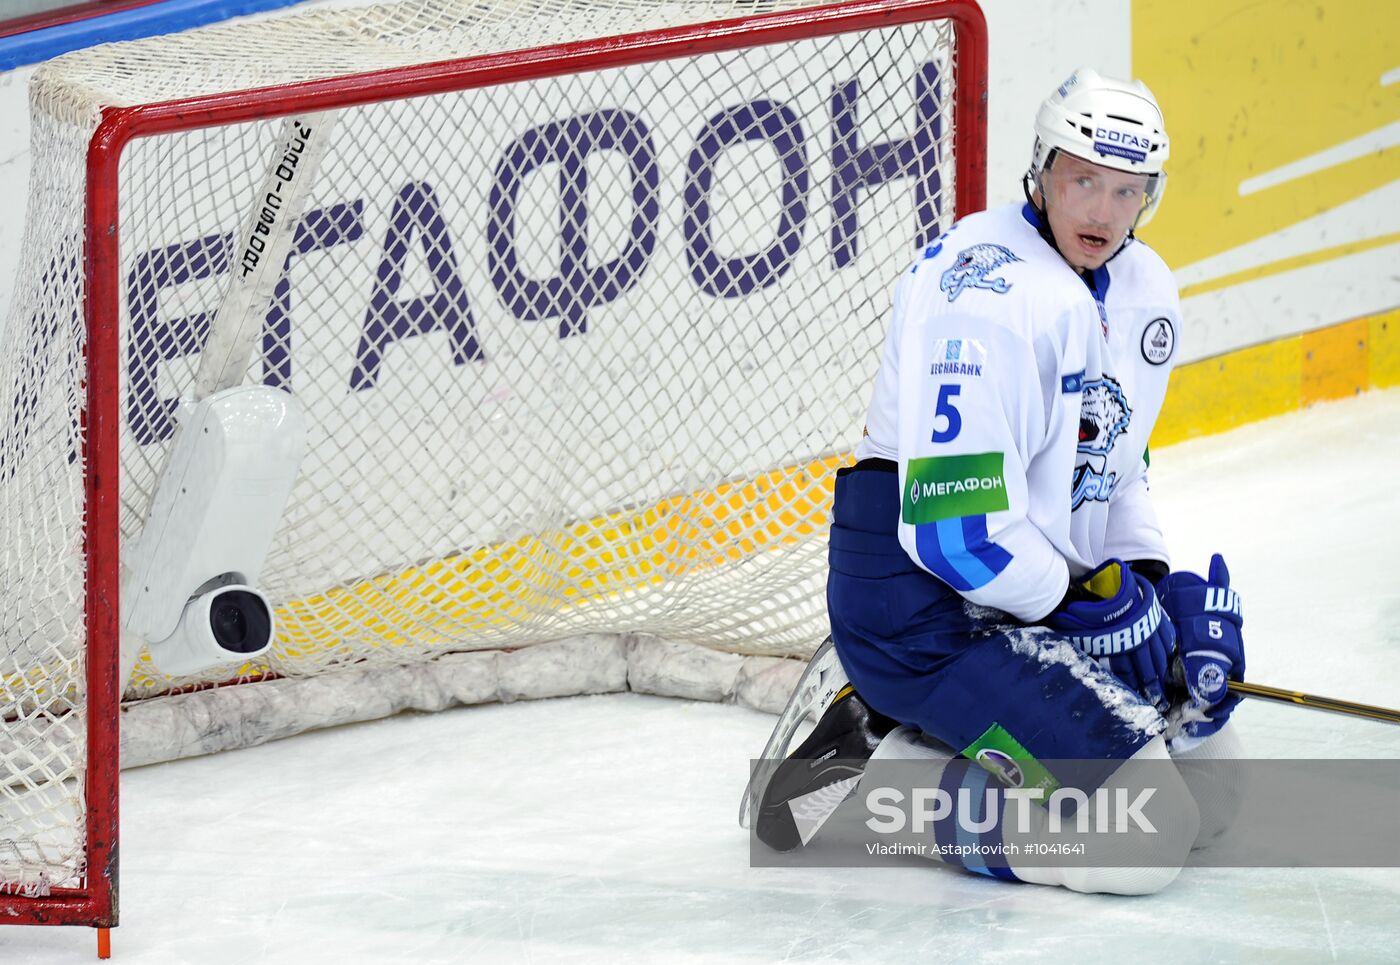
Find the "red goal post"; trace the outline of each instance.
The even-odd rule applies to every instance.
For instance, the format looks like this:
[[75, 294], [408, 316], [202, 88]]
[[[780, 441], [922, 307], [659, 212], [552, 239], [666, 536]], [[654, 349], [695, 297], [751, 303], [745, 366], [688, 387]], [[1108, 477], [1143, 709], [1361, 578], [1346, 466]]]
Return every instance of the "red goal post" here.
[[[64, 217], [32, 201], [26, 238], [29, 296], [18, 292], [5, 337], [8, 350], [28, 359], [2, 368], [4, 446], [0, 448], [0, 521], [13, 545], [52, 542], [54, 563], [33, 567], [37, 577], [24, 577], [15, 562], [5, 573], [7, 585], [24, 583], [18, 597], [40, 615], [0, 625], [0, 640], [8, 646], [3, 717], [13, 748], [0, 755], [11, 768], [0, 792], [0, 816], [19, 816], [8, 844], [17, 858], [8, 866], [0, 853], [0, 922], [111, 925], [116, 924], [118, 719], [123, 693], [132, 702], [219, 683], [219, 674], [175, 682], [138, 667], [144, 683], [119, 679], [121, 568], [123, 548], [139, 528], [165, 440], [175, 431], [171, 398], [189, 389], [190, 338], [201, 338], [211, 307], [208, 281], [229, 268], [228, 230], [243, 217], [238, 207], [268, 159], [268, 119], [389, 104], [423, 104], [417, 128], [388, 113], [366, 122], [365, 132], [404, 125], [406, 138], [424, 140], [450, 121], [455, 103], [439, 108], [433, 97], [475, 91], [493, 92], [558, 78], [617, 76], [616, 87], [574, 87], [579, 104], [566, 103], [556, 114], [590, 118], [583, 125], [546, 120], [512, 142], [517, 154], [499, 154], [479, 264], [447, 242], [458, 226], [442, 212], [446, 192], [418, 177], [414, 165], [432, 155], [429, 147], [405, 161], [386, 216], [378, 220], [325, 191], [301, 225], [309, 239], [313, 222], [327, 233], [296, 249], [297, 267], [289, 260], [261, 341], [261, 380], [299, 394], [312, 377], [301, 375], [334, 353], [328, 349], [306, 363], [289, 344], [305, 332], [289, 324], [291, 302], [313, 288], [300, 282], [300, 266], [314, 261], [330, 280], [303, 299], [331, 318], [354, 317], [357, 328], [344, 344], [355, 363], [346, 382], [343, 360], [333, 363], [341, 382], [319, 373], [334, 388], [324, 410], [345, 421], [318, 471], [315, 486], [288, 516], [345, 519], [355, 516], [362, 497], [378, 533], [367, 536], [350, 519], [343, 546], [321, 522], [284, 539], [273, 553], [289, 573], [278, 593], [279, 621], [289, 630], [288, 663], [241, 669], [239, 679], [294, 677], [303, 672], [294, 660], [306, 658], [307, 673], [435, 658], [459, 650], [509, 650], [522, 644], [506, 630], [528, 624], [533, 639], [548, 640], [614, 626], [623, 633], [657, 633], [742, 654], [799, 655], [822, 609], [812, 573], [824, 554], [813, 520], [822, 517], [820, 476], [855, 441], [880, 333], [879, 297], [920, 242], [985, 204], [986, 32], [982, 16], [973, 0], [864, 0], [824, 5], [737, 0], [689, 6], [710, 16], [707, 22], [650, 23], [662, 14], [625, 2], [563, 3], [545, 0], [532, 4], [540, 15], [559, 19], [559, 7], [579, 8], [615, 30], [635, 14], [637, 29], [532, 47], [492, 50], [452, 59], [432, 43], [424, 62], [310, 78], [317, 64], [287, 66], [293, 76], [239, 91], [228, 87], [148, 103], [112, 97], [111, 77], [98, 74], [91, 51], [62, 58], [39, 78], [51, 86], [36, 93], [35, 183], [42, 188], [43, 165], [60, 163], [40, 152], [73, 146], [72, 132], [52, 132], [65, 123], [79, 129], [91, 103], [101, 107], [87, 142], [81, 198], [80, 257], [63, 237]], [[919, 75], [917, 92], [896, 108], [860, 104], [872, 117], [882, 110], [898, 120], [913, 115], [939, 133], [937, 145], [920, 145], [919, 132], [878, 142], [862, 133], [854, 98], [865, 96], [867, 80], [853, 59], [849, 75], [832, 73], [816, 101], [834, 117], [823, 140], [803, 134], [802, 113], [788, 107], [768, 79], [793, 70], [790, 64], [755, 67], [753, 76], [737, 75], [728, 94], [715, 65], [743, 64], [748, 51], [820, 44], [824, 37], [881, 37], [922, 24], [936, 24], [948, 39], [914, 53], [888, 54], [869, 41], [880, 84], [895, 62], [934, 65]], [[486, 437], [480, 449], [453, 462], [439, 479], [405, 459], [407, 474], [426, 489], [442, 488], [431, 508], [395, 509], [382, 479], [367, 479], [361, 491], [344, 482], [347, 467], [389, 464], [407, 445], [398, 433], [412, 423], [402, 407], [389, 410], [364, 401], [397, 376], [379, 371], [391, 352], [417, 353], [420, 334], [451, 359], [454, 373], [486, 361], [518, 366], [490, 390], [443, 390], [439, 406], [473, 413], [447, 442]], [[797, 378], [843, 386], [840, 426], [817, 439], [815, 427], [839, 418], [808, 398], [773, 420], [796, 425], [812, 439], [762, 439], [732, 458], [723, 448], [687, 466], [658, 438], [710, 441], [717, 423], [742, 436], [755, 431], [735, 423], [723, 400], [738, 398], [751, 410], [770, 393], [803, 394]], [[632, 90], [639, 81], [626, 70], [661, 63], [678, 65], [669, 81], [693, 91], [699, 79], [714, 88], [694, 101], [695, 113], [676, 122], [702, 146], [677, 149], [675, 166], [664, 163], [669, 142], [643, 149], [649, 128], [638, 111], [598, 108], [612, 91]], [[715, 187], [744, 164], [704, 150], [705, 137], [745, 158], [760, 148], [787, 159], [807, 150], [777, 181], [779, 240], [759, 254], [728, 255], [715, 240], [716, 223], [761, 248], [775, 212], [764, 195], [764, 228], [746, 229], [741, 186]], [[611, 432], [645, 414], [658, 381], [653, 372], [678, 356], [694, 357], [703, 322], [724, 333], [698, 364], [701, 371], [667, 368], [673, 382], [704, 379], [704, 371], [731, 366], [711, 385], [661, 400], [660, 410], [688, 412], [618, 444], [647, 452], [641, 463], [657, 466], [657, 482], [628, 490], [638, 466], [607, 450]], [[531, 222], [515, 210], [502, 214], [506, 201], [523, 205], [552, 185], [558, 189], [557, 211], [587, 211], [619, 149], [631, 167], [632, 220], [627, 226], [627, 192], [616, 196], [617, 206], [573, 225], [554, 246], [520, 241]], [[785, 354], [799, 338], [779, 320], [753, 346], [743, 341], [755, 331], [741, 324], [786, 313], [814, 317], [862, 315], [860, 343], [842, 372], [816, 375], [822, 335], [794, 355]], [[618, 363], [619, 354], [598, 349], [578, 363], [560, 359], [619, 317], [620, 302], [648, 299], [628, 317], [688, 321], [674, 342], [663, 343], [645, 326], [628, 343], [663, 346]], [[489, 275], [514, 329], [529, 332], [520, 343], [481, 345], [474, 338], [491, 327], [480, 319], [470, 341], [444, 317], [475, 302], [452, 279], [474, 275]], [[559, 448], [559, 439], [531, 449], [529, 430], [571, 419], [580, 399], [614, 392], [584, 430], [569, 422], [586, 455], [537, 479], [536, 469], [548, 460], [536, 448]], [[884, 228], [901, 224], [909, 232], [872, 256], [882, 239], [860, 238], [863, 222], [849, 212], [880, 187], [907, 178], [905, 206], [870, 219]], [[36, 525], [20, 504], [55, 480], [77, 480], [71, 501], [58, 498], [40, 537], [14, 535]], [[520, 509], [523, 494], [568, 490], [571, 479], [587, 479], [591, 499], [550, 503], [550, 512]], [[166, 203], [171, 193], [201, 190], [202, 178], [219, 177], [235, 155], [239, 168], [206, 215], [200, 198]], [[527, 380], [529, 385], [582, 387], [577, 397], [560, 394], [538, 412], [515, 400]], [[801, 545], [805, 574], [795, 583], [780, 578], [773, 550]], [[558, 337], [547, 350], [559, 356], [542, 369], [532, 361], [530, 340], [558, 323]], [[781, 356], [782, 367], [754, 382], [736, 345], [754, 355]], [[366, 146], [367, 164], [352, 173], [368, 183], [400, 156]], [[730, 608], [724, 603], [736, 582], [763, 585], [763, 600]], [[596, 152], [549, 146], [566, 130], [604, 146]], [[850, 296], [858, 287], [841, 270], [866, 258], [869, 294]], [[99, 66], [117, 63], [126, 51], [139, 60], [150, 41], [108, 48]], [[555, 93], [544, 93], [510, 109], [537, 120]], [[254, 129], [263, 133], [224, 142], [201, 140], [199, 131]], [[384, 244], [347, 269], [341, 251], [381, 238]], [[522, 483], [491, 512], [477, 504], [507, 481]], [[619, 256], [596, 264], [595, 220]], [[431, 381], [424, 367], [397, 389], [402, 402]], [[615, 403], [627, 393], [617, 388], [635, 371], [646, 370], [631, 387], [637, 408], [624, 410]], [[516, 462], [498, 443], [507, 438], [525, 439], [531, 455]], [[368, 309], [342, 294], [358, 281], [375, 291]], [[62, 83], [90, 84], [84, 104], [53, 92]], [[313, 551], [346, 561], [356, 579], [334, 571], [334, 563], [306, 562]], [[177, 37], [171, 58], [194, 57], [184, 71], [201, 73], [199, 44], [183, 55]], [[166, 154], [134, 157], [133, 144], [177, 144]], [[396, 557], [377, 545], [422, 531], [419, 543], [406, 538]], [[470, 506], [444, 525], [433, 513], [464, 502]], [[562, 172], [550, 186], [528, 176], [552, 165]], [[166, 300], [200, 308], [172, 322]], [[401, 39], [414, 23], [398, 9], [392, 36]], [[347, 134], [341, 155], [350, 158], [369, 136], [361, 133], [358, 141]], [[666, 294], [650, 295], [643, 273], [665, 280]], [[844, 353], [842, 328], [827, 333], [832, 354]], [[35, 748], [62, 741], [73, 745], [47, 758]], [[484, 174], [463, 163], [460, 190]], [[531, 308], [544, 298], [573, 298], [577, 304]], [[850, 51], [834, 51], [830, 57], [861, 57], [862, 43], [852, 39]], [[327, 22], [288, 17], [285, 30]], [[667, 614], [657, 630], [643, 615], [650, 610]], [[940, 173], [912, 167], [937, 155]], [[428, 288], [431, 297], [397, 297], [415, 286]], [[907, 89], [917, 78], [889, 78], [891, 89]], [[725, 584], [715, 574], [732, 564], [739, 574]], [[488, 603], [436, 603], [445, 597], [459, 601], [468, 593]], [[826, 170], [828, 184], [813, 186], [812, 170]], [[131, 202], [135, 189], [149, 190], [153, 201]], [[720, 615], [701, 619], [688, 615], [707, 606]], [[364, 24], [375, 24], [371, 13], [346, 11]], [[69, 306], [77, 304], [74, 333], [67, 330]], [[726, 190], [738, 198], [727, 206], [713, 197]], [[79, 526], [71, 536], [51, 521], [55, 519]], [[503, 163], [506, 157], [525, 158], [514, 172]], [[294, 564], [316, 571], [315, 575], [290, 575]], [[492, 427], [497, 414], [518, 433]], [[926, 94], [937, 115], [919, 114]], [[750, 311], [753, 292], [771, 300]], [[761, 641], [745, 635], [752, 626], [768, 633]], [[512, 525], [481, 521], [505, 513]], [[690, 283], [701, 293], [670, 294]], [[662, 210], [663, 184], [674, 212]], [[350, 170], [350, 160], [336, 160], [334, 170]], [[771, 599], [801, 598], [790, 608]], [[37, 113], [45, 102], [58, 120]], [[40, 651], [51, 637], [54, 657]], [[423, 451], [442, 451], [441, 438]], [[659, 99], [662, 112], [681, 113]], [[440, 0], [421, 7], [451, 8]], [[307, 44], [323, 34], [310, 28]], [[950, 104], [937, 99], [951, 87]], [[328, 58], [313, 52], [307, 62]], [[938, 184], [936, 197], [924, 188]]]

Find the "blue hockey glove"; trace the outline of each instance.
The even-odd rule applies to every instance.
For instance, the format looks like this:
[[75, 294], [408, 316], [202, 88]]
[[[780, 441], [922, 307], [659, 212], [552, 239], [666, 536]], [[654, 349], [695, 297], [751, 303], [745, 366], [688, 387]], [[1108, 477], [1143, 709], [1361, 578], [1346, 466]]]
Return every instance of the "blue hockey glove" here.
[[1221, 554], [1215, 554], [1211, 560], [1208, 579], [1189, 572], [1171, 573], [1159, 583], [1157, 589], [1163, 606], [1177, 630], [1181, 660], [1173, 675], [1188, 692], [1171, 712], [1170, 721], [1176, 733], [1202, 739], [1220, 730], [1241, 698], [1228, 692], [1227, 679], [1244, 680], [1245, 658], [1241, 633], [1242, 619], [1239, 598], [1229, 586], [1229, 573]]
[[1171, 706], [1165, 688], [1176, 639], [1171, 621], [1166, 619], [1150, 581], [1114, 558], [1071, 585], [1065, 601], [1044, 620], [1046, 625], [1066, 635], [1070, 641], [1164, 714]]

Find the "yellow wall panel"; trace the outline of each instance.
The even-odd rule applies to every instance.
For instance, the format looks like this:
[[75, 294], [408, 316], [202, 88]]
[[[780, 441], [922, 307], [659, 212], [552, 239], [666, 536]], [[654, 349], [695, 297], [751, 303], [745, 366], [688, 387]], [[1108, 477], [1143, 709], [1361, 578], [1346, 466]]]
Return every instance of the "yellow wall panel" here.
[[1301, 361], [1300, 404], [1306, 406], [1321, 401], [1350, 397], [1364, 391], [1369, 383], [1368, 363], [1369, 319], [1357, 320], [1306, 333], [1301, 336], [1302, 357]]
[[1400, 308], [1369, 319], [1369, 384], [1374, 387], [1388, 387], [1400, 385]]
[[1151, 447], [1158, 448], [1198, 436], [1217, 433], [1297, 408], [1300, 391], [1300, 337], [1297, 336], [1180, 366], [1172, 373], [1166, 398], [1151, 440]]
[[1380, 388], [1400, 385], [1400, 308], [1381, 315], [1355, 320], [1183, 365], [1173, 371], [1164, 405], [1150, 442], [1155, 449], [1202, 435], [1209, 435], [1323, 401], [1350, 397], [1372, 387]]

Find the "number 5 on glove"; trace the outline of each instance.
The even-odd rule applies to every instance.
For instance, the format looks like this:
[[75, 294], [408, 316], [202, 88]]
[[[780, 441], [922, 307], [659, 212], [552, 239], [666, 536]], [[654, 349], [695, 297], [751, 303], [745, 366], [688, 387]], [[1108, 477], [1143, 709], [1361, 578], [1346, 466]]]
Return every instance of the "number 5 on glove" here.
[[1242, 616], [1239, 597], [1229, 585], [1228, 569], [1220, 553], [1212, 557], [1207, 579], [1190, 572], [1171, 573], [1158, 584], [1157, 592], [1177, 632], [1180, 655], [1173, 675], [1187, 691], [1187, 699], [1172, 714], [1180, 734], [1203, 739], [1221, 729], [1240, 698], [1228, 691], [1228, 680], [1244, 680], [1245, 660], [1242, 638]]

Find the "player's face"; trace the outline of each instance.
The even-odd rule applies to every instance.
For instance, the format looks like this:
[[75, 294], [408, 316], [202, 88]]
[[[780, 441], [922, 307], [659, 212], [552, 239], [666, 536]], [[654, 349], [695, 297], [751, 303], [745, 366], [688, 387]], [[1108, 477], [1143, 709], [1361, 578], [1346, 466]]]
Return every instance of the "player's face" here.
[[1115, 170], [1065, 154], [1058, 154], [1042, 181], [1045, 192], [1045, 206], [1052, 233], [1063, 257], [1077, 270], [1092, 270], [1099, 267], [1116, 252], [1128, 230], [1132, 228], [1144, 204], [1148, 176]]

